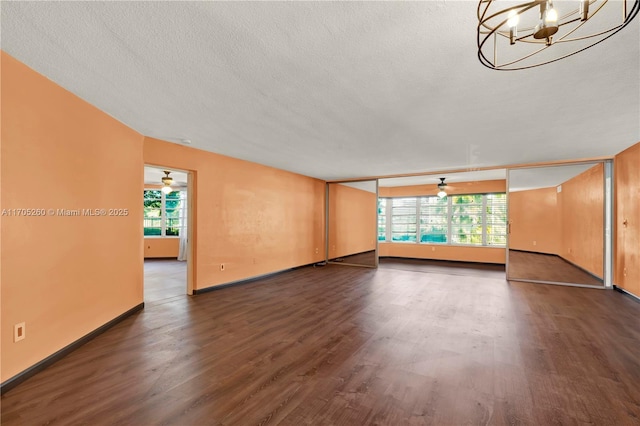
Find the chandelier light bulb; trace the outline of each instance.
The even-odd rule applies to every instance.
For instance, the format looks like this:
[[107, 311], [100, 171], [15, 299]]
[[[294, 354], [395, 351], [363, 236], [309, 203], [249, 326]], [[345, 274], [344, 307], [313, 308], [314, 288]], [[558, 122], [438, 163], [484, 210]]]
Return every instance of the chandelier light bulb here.
[[519, 22], [519, 15], [517, 11], [512, 9], [509, 13], [508, 17], [507, 24], [509, 28], [513, 28], [517, 26]]
[[548, 25], [552, 24], [556, 24], [558, 20], [558, 15], [556, 9], [551, 5], [550, 5], [545, 14], [545, 21]]

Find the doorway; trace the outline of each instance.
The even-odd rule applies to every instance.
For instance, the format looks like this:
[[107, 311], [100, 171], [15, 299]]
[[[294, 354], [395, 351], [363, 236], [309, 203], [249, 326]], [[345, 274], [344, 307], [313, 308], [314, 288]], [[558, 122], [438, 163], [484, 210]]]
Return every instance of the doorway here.
[[193, 201], [194, 172], [153, 165], [145, 165], [144, 169], [143, 214], [144, 258], [144, 303], [153, 303], [193, 293], [192, 265]]

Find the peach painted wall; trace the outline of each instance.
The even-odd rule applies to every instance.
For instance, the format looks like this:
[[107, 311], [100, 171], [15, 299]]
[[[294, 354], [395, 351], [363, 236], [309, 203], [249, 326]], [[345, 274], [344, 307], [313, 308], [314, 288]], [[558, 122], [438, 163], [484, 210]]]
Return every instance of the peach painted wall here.
[[156, 238], [144, 238], [144, 258], [177, 258], [179, 251], [179, 246], [180, 238], [165, 238], [160, 237]]
[[329, 259], [340, 257], [376, 249], [376, 242], [377, 198], [375, 193], [339, 184], [329, 184]]
[[[488, 263], [505, 264], [506, 252], [505, 248], [493, 247], [454, 246], [434, 244], [379, 242], [379, 256], [459, 261]], [[492, 193], [501, 193], [506, 192], [506, 180], [492, 180], [488, 181], [466, 182], [452, 183], [447, 189], [448, 195], [463, 194]], [[436, 195], [438, 190], [436, 184], [422, 185], [395, 187], [379, 187], [380, 197], [396, 197], [429, 196]]]
[[147, 137], [144, 141], [144, 164], [194, 171], [195, 219], [193, 224], [196, 235], [193, 241], [195, 252], [195, 278], [194, 289], [201, 289], [324, 260], [324, 213], [325, 183], [319, 180], [261, 165]]
[[[493, 193], [502, 193], [506, 192], [506, 180], [491, 180], [487, 181], [467, 182], [460, 182], [452, 183], [447, 187], [446, 191], [449, 195], [464, 194]], [[432, 196], [437, 195], [438, 190], [436, 184], [428, 185], [401, 186], [397, 187], [380, 187], [378, 192], [380, 197], [400, 197], [423, 196]]]
[[391, 243], [379, 242], [379, 256], [424, 259], [443, 260], [473, 262], [505, 264], [505, 260], [506, 252], [504, 248], [488, 247], [454, 246], [446, 245], [407, 243]]
[[599, 164], [562, 184], [562, 191], [557, 193], [560, 212], [562, 237], [559, 255], [564, 258], [599, 277], [603, 277], [604, 229], [604, 164]]
[[556, 187], [538, 189], [513, 192], [509, 193], [509, 220], [511, 224], [511, 232], [509, 236], [509, 245], [511, 249], [551, 254], [559, 254], [561, 239], [561, 232], [559, 210], [557, 204], [557, 191]]
[[[139, 304], [143, 301], [143, 238], [140, 220], [143, 213], [141, 198], [143, 186], [143, 137], [139, 134], [2, 52], [1, 95], [1, 179], [2, 209], [96, 209], [127, 208], [127, 216], [87, 217], [46, 215], [42, 217], [3, 216], [1, 226], [1, 357], [3, 382]], [[13, 343], [13, 325], [26, 322], [26, 339]]]
[[640, 298], [640, 144], [639, 142], [616, 156], [614, 161], [615, 191], [615, 200], [616, 210], [614, 228], [616, 232], [615, 261], [615, 284]]

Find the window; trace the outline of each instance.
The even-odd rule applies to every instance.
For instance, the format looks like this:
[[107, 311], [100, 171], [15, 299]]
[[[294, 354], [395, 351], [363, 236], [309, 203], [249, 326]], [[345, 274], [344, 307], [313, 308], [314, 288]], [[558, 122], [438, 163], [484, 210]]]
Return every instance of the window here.
[[378, 241], [386, 241], [386, 229], [387, 231], [386, 222], [387, 213], [386, 215], [387, 199], [383, 198], [379, 198], [378, 201]]
[[143, 196], [144, 208], [144, 216], [143, 223], [145, 236], [179, 236], [181, 231], [184, 227], [185, 221], [185, 215], [186, 191], [176, 191], [166, 194], [159, 190], [144, 190]]
[[484, 246], [506, 246], [506, 194], [492, 194], [454, 195], [442, 198], [434, 196], [421, 197], [387, 198], [379, 198], [378, 240], [383, 241], [402, 242], [415, 242], [431, 244], [438, 244]]
[[448, 243], [448, 203], [446, 197], [441, 197], [420, 197], [420, 243]]
[[484, 196], [479, 194], [474, 195], [457, 195], [451, 196], [452, 211], [451, 218], [451, 239], [453, 244], [476, 245], [483, 245], [483, 238], [484, 218], [482, 205]]
[[393, 198], [391, 201], [391, 241], [401, 241], [416, 242], [417, 238], [417, 216], [416, 212], [417, 200], [416, 198]]
[[488, 194], [486, 197], [486, 245], [502, 246], [506, 246], [507, 226], [507, 211], [506, 194]]

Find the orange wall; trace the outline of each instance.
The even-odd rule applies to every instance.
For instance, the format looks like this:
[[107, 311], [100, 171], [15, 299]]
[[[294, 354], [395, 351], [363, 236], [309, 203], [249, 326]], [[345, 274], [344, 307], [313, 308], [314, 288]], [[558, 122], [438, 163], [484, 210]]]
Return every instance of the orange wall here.
[[[34, 208], [51, 209], [93, 209], [128, 208], [128, 215], [116, 217], [65, 217], [49, 215], [42, 217], [3, 217], [1, 224], [1, 357], [3, 382], [130, 309], [143, 301], [143, 238], [140, 220], [143, 213], [141, 199], [143, 176], [143, 137], [3, 52], [1, 59], [1, 179], [2, 209]], [[26, 322], [26, 339], [13, 343], [13, 325]]]
[[640, 142], [615, 156], [615, 200], [616, 210], [614, 228], [616, 233], [615, 264], [615, 284], [620, 287], [640, 297]]
[[599, 164], [562, 184], [562, 191], [558, 193], [558, 203], [560, 210], [562, 238], [559, 255], [564, 258], [601, 278], [603, 277], [604, 241], [604, 164]]
[[560, 218], [557, 203], [557, 187], [550, 187], [509, 193], [509, 219], [511, 226], [511, 232], [509, 236], [509, 248], [517, 250], [521, 250], [551, 254], [558, 254], [560, 250], [561, 236]]
[[505, 264], [505, 248], [437, 245], [410, 243], [391, 243], [379, 242], [379, 256], [398, 257], [426, 259], [444, 260], [474, 262], [488, 263]]
[[[458, 182], [450, 184], [445, 191], [450, 195], [462, 194], [493, 193], [502, 193], [506, 192], [506, 180], [492, 180], [488, 181], [466, 182]], [[432, 196], [437, 195], [438, 189], [436, 184], [431, 184], [427, 185], [402, 186], [396, 187], [380, 187], [378, 192], [380, 197], [400, 197], [423, 196]]]
[[164, 238], [161, 237], [157, 238], [144, 238], [144, 258], [177, 258], [179, 251], [179, 246], [180, 238]]
[[325, 183], [319, 180], [264, 166], [151, 138], [144, 138], [144, 164], [194, 171], [195, 180], [194, 219], [195, 277], [194, 289], [200, 289], [324, 260], [324, 211]]
[[370, 192], [339, 184], [329, 184], [329, 259], [345, 256], [376, 249], [376, 242], [377, 198], [375, 193]]
[[[379, 256], [398, 257], [443, 260], [489, 263], [505, 264], [506, 251], [504, 248], [486, 247], [453, 246], [436, 244], [379, 242]], [[506, 193], [506, 180], [492, 180], [490, 181], [464, 182], [457, 182], [450, 185], [446, 190], [449, 195], [462, 194], [491, 193]], [[436, 195], [438, 191], [436, 184], [426, 185], [405, 186], [397, 187], [379, 187], [380, 197], [396, 197], [429, 196]]]

